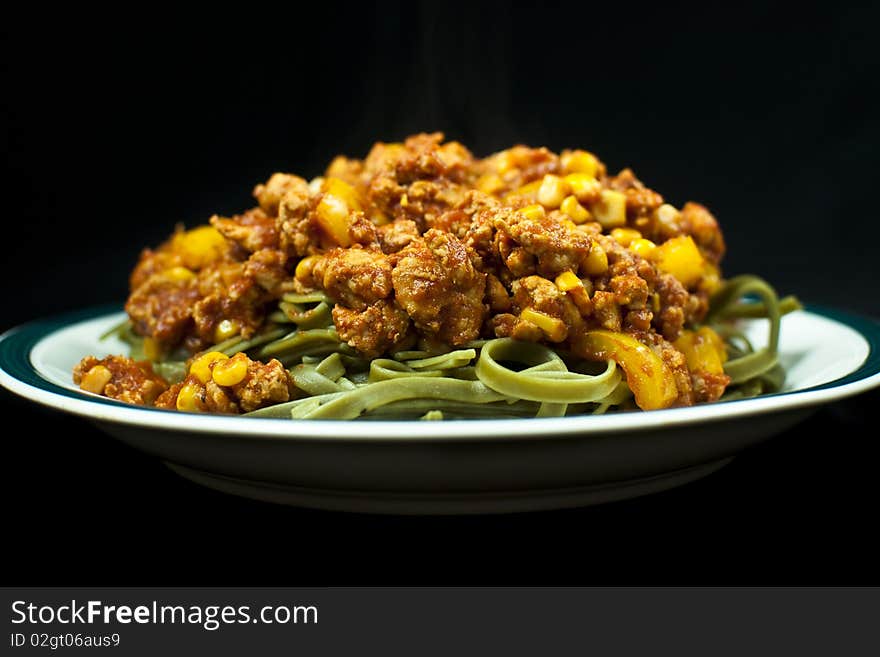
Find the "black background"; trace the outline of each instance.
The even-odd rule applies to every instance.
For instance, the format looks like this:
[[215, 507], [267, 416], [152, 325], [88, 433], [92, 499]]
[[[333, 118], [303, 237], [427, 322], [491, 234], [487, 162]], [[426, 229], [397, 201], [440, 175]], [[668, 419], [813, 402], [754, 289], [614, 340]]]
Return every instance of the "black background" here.
[[[755, 272], [806, 301], [879, 316], [876, 199], [880, 59], [872, 42], [879, 10], [856, 6], [783, 8], [772, 3], [693, 12], [543, 3], [445, 5], [402, 3], [311, 6], [283, 16], [255, 6], [251, 15], [186, 18], [157, 10], [140, 16], [26, 15], [3, 21], [3, 123], [4, 179], [1, 329], [61, 311], [125, 299], [127, 275], [142, 246], [163, 240], [176, 222], [203, 223], [213, 212], [232, 213], [251, 205], [250, 188], [277, 169], [313, 176], [339, 151], [361, 157], [375, 140], [393, 141], [418, 130], [442, 130], [482, 155], [518, 142], [551, 147], [583, 146], [599, 154], [612, 170], [628, 166], [670, 202], [701, 201], [718, 215], [728, 240], [727, 274]], [[652, 497], [582, 510], [480, 518], [400, 518], [334, 514], [271, 506], [223, 496], [179, 479], [157, 462], [120, 445], [81, 421], [44, 412], [2, 391], [5, 424], [2, 461], [8, 578], [19, 584], [255, 584], [876, 583], [876, 465], [879, 453], [872, 409], [880, 399], [876, 392], [821, 410], [811, 421], [740, 456], [730, 466], [700, 482]]]

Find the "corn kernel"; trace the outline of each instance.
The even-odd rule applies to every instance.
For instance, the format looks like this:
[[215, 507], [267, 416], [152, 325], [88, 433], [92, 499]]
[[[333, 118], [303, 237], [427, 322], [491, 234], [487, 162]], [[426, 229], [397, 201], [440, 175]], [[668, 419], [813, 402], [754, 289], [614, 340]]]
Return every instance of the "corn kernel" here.
[[102, 394], [105, 387], [112, 377], [111, 371], [106, 367], [102, 365], [95, 365], [81, 378], [80, 388], [89, 392], [97, 394]]
[[556, 277], [555, 282], [556, 286], [562, 291], [566, 292], [573, 289], [583, 286], [582, 282], [575, 274], [570, 271], [566, 271]]
[[624, 247], [629, 246], [633, 241], [642, 237], [640, 232], [634, 229], [624, 228], [614, 228], [610, 234], [613, 239]]
[[656, 248], [656, 244], [650, 240], [639, 238], [630, 242], [629, 247], [631, 251], [644, 258], [648, 258]]
[[568, 185], [572, 193], [579, 201], [583, 202], [592, 201], [598, 197], [601, 189], [601, 184], [592, 176], [585, 173], [572, 173], [565, 176], [564, 180]]
[[593, 241], [590, 252], [586, 258], [582, 261], [581, 266], [582, 271], [588, 275], [599, 275], [608, 270], [608, 261], [606, 252], [597, 242]]
[[535, 221], [542, 219], [547, 215], [543, 206], [539, 204], [534, 204], [518, 210], [519, 212], [525, 215], [529, 219]]
[[516, 165], [514, 158], [509, 150], [505, 150], [498, 153], [495, 157], [495, 162], [498, 172], [502, 174], [507, 172], [514, 168]]
[[295, 278], [302, 282], [308, 282], [315, 264], [323, 256], [314, 255], [310, 256], [307, 256], [301, 259], [297, 264], [295, 270]]
[[599, 199], [591, 208], [592, 213], [596, 219], [602, 226], [606, 230], [614, 227], [626, 225], [626, 196], [621, 192], [610, 190], [601, 190]]
[[561, 155], [561, 164], [565, 173], [584, 173], [589, 175], [595, 177], [599, 169], [599, 163], [597, 158], [592, 154], [586, 151], [580, 149]]
[[201, 393], [201, 387], [193, 383], [189, 382], [182, 386], [178, 393], [176, 401], [176, 406], [177, 410], [191, 412], [201, 412], [201, 407], [199, 397]]
[[182, 281], [189, 280], [195, 277], [195, 273], [185, 267], [177, 266], [168, 269], [163, 272], [163, 276], [167, 279], [173, 281]]
[[504, 196], [505, 201], [513, 197], [523, 197], [535, 201], [537, 193], [542, 183], [542, 180], [537, 180], [526, 184], [510, 192]]
[[574, 195], [570, 195], [565, 198], [560, 206], [560, 210], [570, 217], [575, 224], [583, 224], [590, 218], [590, 214], [578, 201]]
[[498, 174], [485, 174], [478, 179], [476, 183], [477, 189], [486, 194], [493, 195], [504, 189], [504, 183]]
[[663, 204], [655, 210], [657, 221], [669, 230], [674, 231], [678, 229], [680, 214], [678, 210], [673, 206], [669, 204]]
[[537, 192], [537, 201], [548, 208], [558, 208], [570, 191], [567, 183], [557, 176], [550, 174], [546, 174]]
[[181, 256], [184, 265], [188, 268], [197, 270], [212, 263], [221, 258], [228, 248], [226, 240], [218, 230], [208, 224], [191, 230], [175, 234], [172, 240], [171, 247], [173, 251]]
[[654, 249], [651, 255], [651, 259], [661, 271], [672, 275], [677, 278], [686, 288], [698, 282], [706, 270], [706, 262], [693, 240], [690, 236], [683, 235], [668, 240]]
[[577, 225], [574, 222], [567, 218], [559, 219], [560, 226], [561, 225], [570, 231], [573, 231], [577, 229]]
[[227, 360], [228, 356], [220, 352], [212, 351], [201, 355], [194, 359], [190, 366], [189, 373], [194, 375], [203, 383], [207, 383], [211, 378], [211, 364], [220, 361]]
[[156, 361], [161, 359], [163, 350], [159, 341], [152, 337], [149, 336], [143, 339], [143, 351], [145, 359], [152, 361]]
[[323, 177], [315, 177], [308, 183], [308, 187], [310, 195], [315, 195], [319, 194], [322, 190], [324, 179]]
[[230, 359], [216, 363], [212, 370], [212, 377], [215, 383], [224, 386], [233, 386], [241, 382], [246, 377], [248, 366], [248, 359], [242, 352]]
[[214, 338], [215, 342], [222, 342], [231, 338], [239, 334], [240, 330], [240, 324], [237, 320], [224, 319], [216, 326], [214, 333]]
[[551, 342], [562, 342], [567, 336], [567, 328], [564, 322], [559, 319], [535, 310], [531, 308], [526, 308], [520, 314], [520, 318], [538, 326]]

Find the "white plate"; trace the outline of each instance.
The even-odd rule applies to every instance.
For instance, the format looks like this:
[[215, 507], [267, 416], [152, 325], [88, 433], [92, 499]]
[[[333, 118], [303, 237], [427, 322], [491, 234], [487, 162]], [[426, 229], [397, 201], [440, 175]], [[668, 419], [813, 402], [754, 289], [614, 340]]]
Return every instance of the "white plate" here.
[[[162, 459], [183, 476], [220, 490], [260, 499], [320, 508], [395, 513], [482, 513], [569, 507], [621, 499], [669, 488], [713, 472], [742, 449], [794, 425], [817, 407], [880, 385], [880, 327], [872, 320], [828, 309], [812, 308], [784, 317], [779, 351], [788, 376], [782, 392], [758, 398], [659, 411], [542, 419], [425, 422], [403, 421], [296, 421], [187, 414], [134, 407], [82, 392], [70, 380], [72, 368], [83, 356], [126, 352], [125, 345], [114, 340], [98, 341], [98, 335], [124, 318], [122, 313], [93, 309], [21, 326], [0, 336], [0, 382], [12, 391], [46, 406], [88, 418], [105, 432]], [[746, 332], [757, 346], [766, 341], [766, 322], [748, 322]]]

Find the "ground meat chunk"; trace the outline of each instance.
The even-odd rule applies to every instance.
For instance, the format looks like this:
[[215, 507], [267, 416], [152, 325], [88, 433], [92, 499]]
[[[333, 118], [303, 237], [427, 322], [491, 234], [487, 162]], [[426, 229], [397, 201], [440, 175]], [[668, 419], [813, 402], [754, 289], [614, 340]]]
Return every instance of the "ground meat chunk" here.
[[474, 268], [465, 245], [451, 234], [432, 228], [420, 239], [413, 241], [403, 250], [393, 256], [395, 265], [391, 275], [397, 302], [405, 310], [419, 330], [428, 336], [452, 345], [460, 345], [477, 338], [488, 310], [483, 302], [486, 276]]
[[362, 310], [376, 302], [389, 296], [392, 290], [392, 266], [388, 256], [379, 251], [356, 248], [344, 249], [338, 248], [329, 252], [314, 265], [312, 277], [336, 302], [348, 308]]
[[151, 363], [147, 361], [136, 361], [131, 358], [119, 356], [110, 356], [100, 359], [93, 356], [87, 356], [73, 370], [73, 381], [85, 390], [127, 403], [141, 405], [151, 405], [168, 387], [168, 383], [154, 371]]
[[680, 216], [680, 220], [683, 231], [692, 236], [704, 255], [708, 257], [716, 265], [724, 255], [726, 248], [722, 232], [715, 217], [702, 205], [692, 202], [688, 202], [683, 206]]
[[276, 218], [269, 216], [262, 208], [255, 208], [249, 211], [231, 218], [226, 218], [214, 215], [209, 222], [225, 237], [240, 245], [248, 252], [254, 252], [265, 249], [279, 249], [280, 239]]
[[367, 358], [373, 358], [387, 352], [406, 339], [410, 326], [410, 319], [406, 312], [393, 302], [382, 300], [361, 310], [355, 310], [338, 305], [334, 307], [332, 314], [335, 325], [340, 338]]
[[607, 179], [607, 185], [610, 189], [623, 192], [626, 197], [627, 218], [638, 226], [638, 218], [646, 217], [663, 204], [663, 197], [654, 191], [646, 187], [635, 175], [631, 169], [625, 168], [618, 175]]
[[570, 230], [549, 216], [530, 217], [520, 212], [504, 208], [495, 213], [493, 223], [498, 232], [496, 240], [500, 254], [510, 269], [519, 275], [528, 272], [534, 262], [535, 272], [544, 277], [552, 278], [565, 271], [577, 271], [581, 263], [589, 254], [591, 247], [591, 239], [581, 231]]
[[378, 228], [378, 235], [382, 251], [387, 254], [396, 253], [408, 245], [412, 241], [420, 236], [417, 224], [413, 220], [402, 219], [383, 225]]
[[284, 196], [291, 192], [308, 193], [308, 183], [298, 176], [284, 173], [274, 173], [266, 183], [258, 185], [254, 188], [253, 193], [263, 211], [273, 217], [278, 215], [280, 202]]
[[191, 274], [187, 275], [173, 269], [153, 274], [133, 291], [126, 303], [125, 309], [133, 323], [135, 332], [140, 335], [153, 337], [166, 345], [174, 345], [181, 341], [192, 325], [192, 307], [201, 298], [195, 276]]

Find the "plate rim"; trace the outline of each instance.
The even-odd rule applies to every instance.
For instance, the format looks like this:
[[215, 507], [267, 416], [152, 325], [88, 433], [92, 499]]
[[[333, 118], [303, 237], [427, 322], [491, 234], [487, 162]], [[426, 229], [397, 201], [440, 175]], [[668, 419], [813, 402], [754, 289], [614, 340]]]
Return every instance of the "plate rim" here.
[[[880, 321], [867, 316], [817, 304], [806, 304], [803, 311], [839, 323], [855, 331], [868, 343], [868, 353], [864, 361], [853, 371], [837, 379], [801, 390], [775, 393], [754, 398], [679, 408], [607, 415], [486, 420], [453, 420], [437, 423], [408, 420], [388, 420], [357, 423], [345, 420], [293, 420], [266, 418], [246, 418], [217, 415], [182, 414], [176, 411], [137, 407], [113, 400], [64, 388], [42, 377], [31, 362], [31, 351], [37, 343], [50, 334], [78, 322], [120, 312], [118, 303], [77, 310], [27, 322], [12, 328], [0, 335], [0, 384], [15, 394], [44, 406], [96, 421], [170, 432], [233, 435], [237, 438], [274, 438], [298, 441], [414, 442], [418, 443], [459, 441], [482, 442], [592, 436], [703, 424], [818, 406], [862, 393], [880, 385]], [[418, 437], [412, 434], [418, 425]]]

